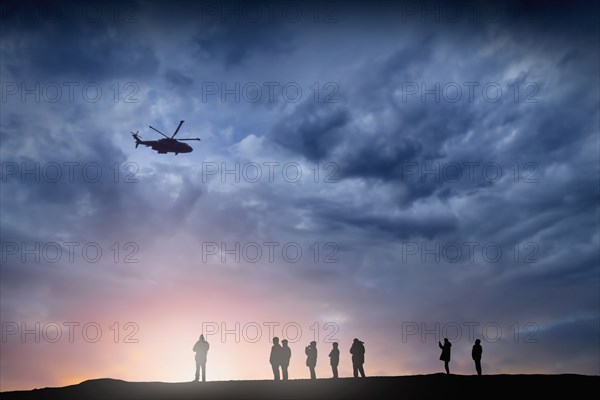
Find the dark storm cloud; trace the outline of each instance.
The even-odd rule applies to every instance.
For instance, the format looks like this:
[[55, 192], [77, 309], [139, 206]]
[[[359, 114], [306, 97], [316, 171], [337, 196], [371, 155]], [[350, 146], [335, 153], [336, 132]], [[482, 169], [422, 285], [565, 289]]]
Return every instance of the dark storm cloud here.
[[459, 226], [454, 216], [439, 216], [433, 215], [413, 217], [403, 216], [390, 216], [387, 209], [380, 210], [370, 207], [355, 207], [342, 201], [323, 201], [312, 198], [305, 198], [295, 201], [296, 206], [311, 213], [323, 229], [334, 231], [351, 229], [366, 230], [382, 240], [399, 240], [413, 237], [435, 238], [437, 235], [452, 232]]
[[323, 109], [314, 103], [309, 101], [303, 104], [292, 116], [281, 120], [274, 126], [273, 137], [276, 142], [287, 148], [305, 155], [310, 161], [319, 161], [325, 159], [343, 138], [346, 133], [344, 129], [350, 118], [350, 111], [344, 107], [334, 107]]
[[184, 89], [189, 87], [193, 84], [194, 80], [188, 76], [187, 76], [179, 71], [174, 69], [170, 69], [165, 72], [165, 78], [173, 87], [177, 87], [181, 89]]
[[12, 45], [3, 49], [4, 67], [13, 79], [41, 81], [60, 79], [77, 81], [83, 79], [98, 81], [110, 78], [137, 77], [153, 74], [156, 70], [159, 62], [150, 45], [141, 37], [136, 40], [132, 40], [140, 21], [130, 22], [118, 14], [126, 8], [134, 7], [135, 3], [103, 2], [85, 4], [53, 2], [25, 2], [23, 7], [8, 7], [2, 29], [3, 40], [10, 41]]
[[[426, 37], [422, 42], [409, 45], [378, 61], [367, 63], [355, 76], [345, 79], [343, 87], [346, 92], [343, 105], [325, 105], [318, 108], [309, 103], [295, 109], [291, 116], [285, 116], [274, 127], [270, 135], [276, 143], [310, 160], [327, 160], [339, 164], [341, 178], [362, 178], [382, 180], [408, 188], [399, 199], [405, 205], [432, 196], [446, 200], [478, 191], [493, 190], [493, 181], [482, 179], [481, 173], [468, 182], [450, 183], [439, 177], [423, 181], [406, 175], [410, 168], [417, 168], [419, 173], [436, 165], [495, 162], [500, 164], [507, 173], [511, 165], [531, 163], [541, 170], [555, 162], [567, 162], [589, 141], [589, 132], [597, 130], [597, 99], [590, 87], [596, 61], [588, 54], [566, 45], [565, 34], [578, 39], [581, 32], [567, 30], [551, 31], [549, 38], [543, 33], [558, 16], [550, 12], [541, 16], [537, 24], [520, 24], [513, 34], [497, 26], [456, 27], [447, 38], [443, 32]], [[442, 96], [438, 101], [430, 94], [422, 100], [420, 90], [417, 96], [404, 98], [402, 91], [407, 83], [419, 85], [423, 82], [429, 90], [437, 81], [441, 86], [452, 81], [459, 83], [475, 81], [479, 88], [489, 82], [500, 82], [505, 85], [503, 98], [498, 102], [481, 100], [481, 94], [475, 102], [466, 101], [464, 95], [457, 104]], [[507, 71], [532, 49], [544, 61], [525, 70], [517, 79], [501, 81], [502, 71]], [[505, 46], [502, 53], [475, 55], [471, 49], [493, 44], [497, 34], [505, 36], [512, 46]], [[533, 81], [527, 91], [536, 91], [534, 103], [515, 102], [508, 87], [517, 84], [521, 88]], [[568, 68], [556, 70], [558, 82], [551, 83], [548, 76], [541, 76], [545, 68], [553, 71], [566, 57], [571, 63]], [[589, 204], [598, 194], [593, 185], [576, 192]], [[544, 201], [551, 202], [559, 197], [564, 188], [552, 185], [553, 194], [544, 196]], [[359, 127], [359, 119], [369, 115], [371, 122], [367, 127]], [[590, 49], [594, 46], [593, 41], [583, 38], [581, 44]], [[456, 59], [468, 59], [468, 65], [457, 68]], [[449, 50], [448, 57], [440, 59], [438, 54]], [[506, 141], [512, 131], [518, 131], [514, 138]], [[339, 121], [338, 125], [328, 126], [327, 121]], [[590, 21], [585, 19], [586, 30], [590, 28]]]
[[[27, 208], [22, 210], [27, 213], [43, 212], [44, 207], [49, 205], [74, 204], [79, 200], [89, 195], [92, 202], [97, 200], [99, 205], [106, 205], [115, 197], [111, 194], [105, 198], [101, 194], [107, 194], [112, 179], [106, 166], [116, 162], [121, 164], [125, 159], [125, 155], [109, 141], [104, 139], [101, 130], [87, 128], [88, 133], [93, 132], [93, 135], [82, 135], [80, 131], [61, 128], [57, 130], [47, 126], [40, 126], [29, 119], [23, 119], [17, 114], [11, 113], [2, 130], [2, 142], [7, 146], [3, 156], [4, 169], [2, 178], [3, 184], [15, 191], [19, 195], [5, 199], [21, 210], [20, 203], [30, 204]], [[86, 165], [90, 167], [89, 174], [83, 171]]]
[[251, 57], [271, 57], [275, 54], [289, 52], [293, 50], [292, 36], [282, 26], [273, 24], [257, 24], [245, 22], [210, 26], [199, 33], [195, 40], [197, 47], [196, 52], [201, 61], [219, 61], [227, 67], [240, 66]]

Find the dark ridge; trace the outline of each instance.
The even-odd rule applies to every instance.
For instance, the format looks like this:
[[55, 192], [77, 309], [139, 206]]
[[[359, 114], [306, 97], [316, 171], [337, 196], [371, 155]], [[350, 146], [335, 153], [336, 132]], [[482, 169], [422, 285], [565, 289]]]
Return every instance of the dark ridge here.
[[48, 388], [0, 393], [1, 399], [33, 399], [37, 400], [52, 399], [70, 400], [101, 399], [298, 399], [309, 399], [428, 398], [435, 396], [466, 399], [479, 399], [492, 395], [496, 398], [515, 398], [537, 397], [543, 394], [570, 394], [592, 393], [597, 389], [600, 376], [591, 376], [571, 374], [555, 375], [489, 375], [477, 376], [434, 374], [425, 375], [390, 377], [368, 377], [364, 379], [343, 378], [335, 380], [331, 379], [278, 381], [230, 381], [170, 383], [158, 382], [129, 382], [113, 379], [97, 379], [85, 381], [79, 384], [58, 388]]

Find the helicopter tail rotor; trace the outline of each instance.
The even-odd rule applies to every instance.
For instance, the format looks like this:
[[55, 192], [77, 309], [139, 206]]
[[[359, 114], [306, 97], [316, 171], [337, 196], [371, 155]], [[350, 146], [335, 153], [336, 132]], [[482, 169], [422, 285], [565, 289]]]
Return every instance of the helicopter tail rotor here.
[[139, 130], [134, 133], [135, 132], [130, 132], [136, 141], [135, 149], [136, 148], [137, 148], [141, 142], [139, 135]]

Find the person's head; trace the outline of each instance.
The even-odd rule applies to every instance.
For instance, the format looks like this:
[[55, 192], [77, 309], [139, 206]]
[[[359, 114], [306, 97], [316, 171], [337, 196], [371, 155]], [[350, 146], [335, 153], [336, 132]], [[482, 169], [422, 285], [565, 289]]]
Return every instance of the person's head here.
[[316, 347], [316, 341], [311, 341], [310, 344], [311, 347]]
[[446, 338], [444, 338], [444, 343], [449, 343], [449, 340]]
[[199, 341], [204, 341], [205, 340], [203, 334], [201, 334], [199, 338], [201, 340]]
[[481, 343], [480, 339], [477, 339], [475, 342], [475, 344], [479, 345]]
[[339, 346], [338, 342], [334, 342], [333, 344], [333, 348], [338, 348], [338, 344]]
[[273, 340], [272, 341], [274, 345], [280, 344], [279, 343], [279, 338], [277, 337], [273, 337]]
[[284, 347], [287, 347], [288, 343], [288, 340], [284, 339], [285, 340], [281, 340], [283, 341], [281, 342]]

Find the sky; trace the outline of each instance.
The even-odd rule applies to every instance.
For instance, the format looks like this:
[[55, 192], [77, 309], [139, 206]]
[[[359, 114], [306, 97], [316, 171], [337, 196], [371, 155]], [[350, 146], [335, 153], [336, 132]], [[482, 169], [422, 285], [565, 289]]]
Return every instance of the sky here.
[[[366, 375], [411, 375], [443, 372], [438, 341], [446, 337], [453, 343], [450, 371], [459, 374], [475, 374], [470, 352], [475, 338], [483, 342], [483, 374], [552, 373], [600, 374], [599, 200], [600, 194], [599, 96], [600, 86], [598, 6], [591, 2], [316, 2], [3, 2], [0, 42], [1, 105], [1, 144], [0, 391], [58, 386], [104, 377], [135, 381], [191, 381], [195, 370], [193, 345], [202, 332], [209, 341], [207, 380], [273, 379], [268, 360], [272, 337], [288, 338], [292, 352], [290, 379], [308, 379], [304, 349], [314, 339], [318, 349], [317, 377], [331, 377], [328, 354], [335, 340], [340, 344], [340, 377], [353, 375], [349, 349], [354, 337], [364, 341]], [[191, 154], [160, 154], [145, 146], [136, 147], [130, 132], [139, 132], [143, 141], [162, 138], [150, 125], [170, 136], [184, 119], [178, 138], [196, 138]]]

